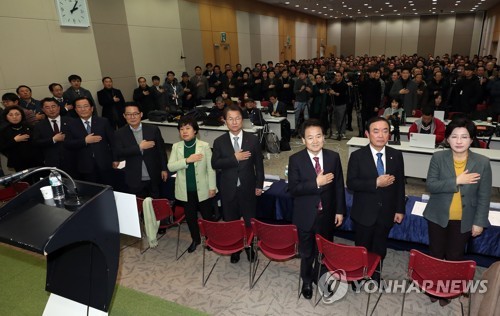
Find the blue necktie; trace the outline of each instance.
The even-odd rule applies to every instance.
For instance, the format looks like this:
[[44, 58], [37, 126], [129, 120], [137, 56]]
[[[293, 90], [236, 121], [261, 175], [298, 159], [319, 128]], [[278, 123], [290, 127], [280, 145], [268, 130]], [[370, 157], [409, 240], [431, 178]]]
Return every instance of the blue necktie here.
[[384, 165], [382, 159], [382, 153], [377, 153], [376, 155], [378, 156], [376, 168], [379, 176], [384, 174]]
[[91, 132], [91, 128], [90, 123], [89, 121], [85, 121], [86, 126], [86, 130], [89, 135]]

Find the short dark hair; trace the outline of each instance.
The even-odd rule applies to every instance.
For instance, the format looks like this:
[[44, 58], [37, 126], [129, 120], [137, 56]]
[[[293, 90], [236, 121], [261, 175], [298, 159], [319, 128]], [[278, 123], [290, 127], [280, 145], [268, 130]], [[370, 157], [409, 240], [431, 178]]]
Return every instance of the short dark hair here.
[[238, 105], [232, 104], [228, 106], [227, 106], [224, 111], [224, 118], [227, 119], [227, 113], [230, 111], [235, 111], [239, 112], [243, 119], [243, 112], [241, 108]]
[[212, 67], [213, 65], [213, 64], [209, 62], [210, 63], [206, 63], [206, 68], [210, 67], [208, 66]]
[[108, 76], [106, 76], [102, 78], [102, 82], [103, 84], [106, 79], [110, 79], [112, 82], [112, 78]]
[[181, 117], [178, 123], [177, 129], [179, 130], [184, 126], [190, 125], [195, 131], [195, 134], [198, 134], [199, 128], [199, 126], [196, 120], [191, 116], [185, 116]]
[[45, 98], [41, 100], [40, 99], [40, 104], [43, 109], [44, 104], [48, 102], [53, 102], [57, 104], [58, 105], [59, 105], [56, 99], [52, 97], [47, 97]]
[[199, 70], [203, 69], [199, 66], [197, 66], [193, 69], [197, 70], [195, 69], [201, 69]]
[[322, 131], [323, 135], [324, 134], [324, 130], [322, 125], [320, 121], [317, 119], [309, 119], [305, 121], [304, 122], [300, 129], [300, 136], [301, 138], [305, 138], [305, 132], [307, 128], [312, 127], [320, 127]]
[[70, 82], [74, 80], [77, 80], [82, 81], [82, 79], [79, 75], [73, 74], [69, 76], [68, 79], [69, 83]]
[[469, 135], [472, 139], [476, 137], [476, 127], [475, 125], [468, 117], [464, 116], [457, 116], [452, 119], [452, 121], [446, 126], [445, 135], [446, 140], [452, 133], [454, 129], [459, 128], [466, 128], [469, 133]]
[[10, 101], [15, 102], [19, 102], [20, 100], [19, 96], [17, 94], [10, 92], [9, 92], [2, 95], [2, 100]]
[[141, 76], [142, 77], [138, 77], [137, 81], [139, 82], [141, 79], [145, 79], [143, 80], [147, 81], [146, 78]]
[[60, 86], [62, 89], [62, 85], [58, 83], [51, 83], [48, 87], [49, 91], [53, 92], [53, 91], [56, 86]]
[[156, 80], [160, 81], [160, 77], [156, 75], [152, 76], [151, 80], [153, 81]]
[[173, 74], [171, 75], [175, 76], [175, 73], [172, 71], [168, 71], [167, 73], [167, 77], [169, 74]]
[[371, 118], [366, 122], [366, 126], [365, 130], [369, 132], [371, 124], [372, 124], [379, 121], [384, 121], [388, 126], [389, 127], [391, 126], [389, 122], [386, 118], [379, 116], [375, 116]]
[[75, 108], [76, 106], [76, 102], [82, 100], [87, 100], [92, 108], [93, 106], [94, 108], [94, 104], [93, 102], [90, 98], [83, 96], [76, 98], [73, 102], [72, 104]]
[[26, 88], [31, 92], [32, 92], [31, 88], [25, 85], [19, 85], [16, 89], [16, 93], [20, 94], [19, 93], [19, 90], [22, 88]]
[[426, 106], [421, 109], [422, 113], [422, 115], [429, 116], [434, 116], [434, 110], [433, 108], [429, 106]]
[[124, 107], [124, 111], [127, 107], [135, 107], [139, 110], [138, 111], [142, 113], [142, 110], [140, 105], [134, 102], [126, 102]]
[[26, 121], [26, 116], [24, 111], [23, 108], [17, 105], [16, 106], [8, 107], [2, 112], [2, 116], [5, 122], [8, 122], [7, 117], [8, 113], [13, 110], [18, 110], [21, 114], [22, 119], [21, 122], [22, 123]]

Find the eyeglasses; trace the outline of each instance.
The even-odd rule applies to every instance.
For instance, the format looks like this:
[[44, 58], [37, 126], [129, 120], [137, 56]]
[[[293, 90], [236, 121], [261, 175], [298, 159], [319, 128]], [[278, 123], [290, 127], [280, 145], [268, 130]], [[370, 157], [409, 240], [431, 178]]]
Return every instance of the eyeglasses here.
[[227, 121], [232, 122], [230, 123], [234, 122], [238, 122], [242, 120], [242, 117], [240, 116], [238, 117], [232, 118], [232, 117], [227, 119]]
[[136, 117], [140, 116], [141, 113], [137, 112], [133, 113], [125, 113], [123, 114], [127, 117]]
[[76, 108], [79, 109], [85, 109], [90, 108], [90, 105], [77, 105]]

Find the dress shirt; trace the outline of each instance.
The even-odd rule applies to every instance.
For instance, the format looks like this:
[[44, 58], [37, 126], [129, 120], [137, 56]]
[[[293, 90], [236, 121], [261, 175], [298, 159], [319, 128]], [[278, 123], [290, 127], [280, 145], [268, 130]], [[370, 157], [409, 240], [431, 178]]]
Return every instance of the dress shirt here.
[[385, 145], [383, 148], [380, 152], [375, 150], [370, 144], [370, 149], [372, 154], [372, 158], [373, 158], [375, 166], [377, 166], [377, 162], [378, 158], [377, 153], [382, 153], [382, 157], [381, 158], [383, 163], [384, 169], [384, 175], [386, 171], [386, 158]]

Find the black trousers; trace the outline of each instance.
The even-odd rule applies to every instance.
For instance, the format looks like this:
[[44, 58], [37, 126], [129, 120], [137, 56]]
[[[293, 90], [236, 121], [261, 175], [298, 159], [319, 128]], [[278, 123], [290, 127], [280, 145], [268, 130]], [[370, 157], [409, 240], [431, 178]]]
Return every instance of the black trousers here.
[[224, 221], [231, 221], [238, 220], [243, 217], [246, 226], [249, 227], [251, 226], [250, 218], [255, 218], [256, 214], [256, 202], [255, 189], [244, 189], [240, 186], [236, 188], [236, 192], [235, 196], [231, 199], [226, 199], [224, 196], [224, 192], [221, 192], [222, 197], [223, 217]]
[[214, 220], [213, 210], [212, 203], [212, 199], [209, 199], [199, 202], [197, 192], [188, 192], [188, 200], [182, 203], [184, 207], [186, 217], [186, 221], [193, 241], [199, 243], [201, 242], [199, 227], [197, 222], [198, 218], [198, 212], [202, 213], [201, 214], [203, 219], [210, 221]]
[[134, 194], [138, 197], [142, 198], [151, 197], [154, 199], [160, 197], [159, 191], [159, 187], [155, 188], [152, 184], [151, 180], [147, 180], [149, 181], [141, 181], [139, 185], [140, 186], [138, 186], [134, 188], [129, 188], [129, 193]]
[[430, 255], [438, 259], [443, 259], [453, 261], [458, 261], [463, 260], [466, 244], [471, 236], [471, 232], [461, 233], [461, 220], [450, 220], [445, 228], [441, 227], [441, 226], [430, 221], [428, 221], [429, 246]]
[[387, 251], [387, 242], [388, 236], [392, 227], [385, 224], [377, 221], [374, 225], [370, 226], [365, 226], [355, 222], [355, 245], [364, 247], [370, 252], [375, 253], [381, 256], [381, 261], [385, 258]]
[[[325, 224], [323, 213], [318, 213], [314, 224], [310, 231], [305, 231], [298, 228], [299, 246], [299, 252], [301, 257], [300, 276], [304, 283], [310, 283], [317, 278], [319, 266], [318, 257], [318, 250], [315, 238], [315, 234], [319, 234], [330, 241], [333, 239], [333, 223]], [[326, 268], [324, 268], [324, 272], [326, 272]]]

